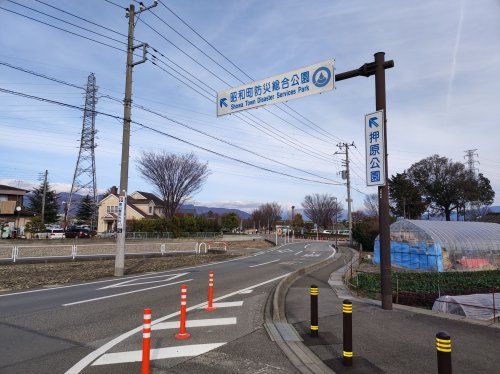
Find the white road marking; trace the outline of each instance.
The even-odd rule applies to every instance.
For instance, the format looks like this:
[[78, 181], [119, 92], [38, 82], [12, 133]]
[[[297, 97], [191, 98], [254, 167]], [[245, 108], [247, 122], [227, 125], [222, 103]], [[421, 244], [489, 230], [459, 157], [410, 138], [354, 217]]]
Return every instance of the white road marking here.
[[238, 293], [240, 294], [249, 294], [253, 292], [253, 290], [251, 289], [247, 290], [245, 290]]
[[[125, 333], [116, 337], [90, 353], [79, 361], [69, 369], [66, 372], [66, 374], [78, 374], [94, 361], [113, 347], [118, 344], [137, 333], [142, 332], [143, 327], [141, 325]], [[245, 291], [253, 289], [266, 284], [274, 282], [289, 275], [291, 273], [287, 273], [268, 280], [230, 293], [214, 299], [214, 301], [224, 300], [225, 299], [233, 296]], [[181, 311], [178, 311], [159, 318], [152, 322], [152, 325], [168, 320], [179, 315]], [[187, 308], [187, 311], [196, 309], [202, 306], [207, 306], [207, 301]], [[331, 257], [335, 254], [335, 250], [334, 252]]]
[[[166, 275], [148, 277], [133, 279], [100, 288], [97, 290], [99, 290], [122, 287], [127, 287], [146, 284], [166, 282], [180, 277], [188, 274], [190, 273], [180, 273], [182, 274]], [[168, 277], [165, 279], [157, 280], [135, 283], [131, 283], [129, 282], [134, 282], [138, 280], [150, 279], [155, 278], [161, 278], [159, 277], [163, 278]]]
[[304, 249], [307, 249], [312, 243], [306, 245], [305, 244]]
[[[198, 356], [220, 347], [226, 344], [225, 342], [221, 343], [199, 344], [155, 349], [151, 349], [151, 354], [150, 359], [153, 360], [173, 358]], [[142, 359], [142, 350], [134, 351], [111, 353], [103, 355], [99, 359], [92, 363], [92, 366], [97, 365], [103, 365], [123, 363], [134, 362], [140, 362]]]
[[310, 253], [306, 254], [300, 257], [317, 257], [321, 256], [321, 254], [315, 253]]
[[[5, 294], [0, 294], [0, 298], [24, 294], [61, 289], [68, 288], [76, 287], [109, 282], [116, 282], [116, 279], [107, 279], [105, 280], [95, 281], [91, 282], [87, 282], [76, 284], [39, 289], [18, 292]], [[149, 272], [146, 274], [169, 274], [173, 272], [199, 268], [203, 267], [212, 266], [225, 263], [237, 261], [253, 257], [255, 255], [249, 255], [247, 256], [239, 257], [232, 259], [220, 261], [218, 262], [208, 263], [200, 265], [169, 270], [158, 272]], [[142, 277], [145, 275], [140, 273], [140, 275], [128, 276], [123, 277], [122, 279], [130, 279]]]
[[177, 284], [181, 283], [185, 283], [194, 280], [192, 279], [189, 279], [185, 280], [174, 282], [146, 288], [115, 294], [89, 299], [79, 301], [70, 303], [63, 304], [64, 307], [69, 306], [100, 300], [105, 299], [121, 296], [125, 295], [144, 291], [158, 288]]
[[294, 254], [297, 255], [303, 252], [304, 251], [300, 251], [296, 253]]
[[[225, 302], [213, 303], [213, 306], [217, 308], [223, 308], [234, 307], [238, 307], [243, 305], [243, 301], [235, 301], [231, 302]], [[198, 309], [203, 309], [203, 307], [201, 307]]]
[[[237, 317], [231, 317], [229, 318], [215, 318], [209, 319], [187, 320], [186, 325], [187, 328], [202, 327], [214, 326], [233, 325], [237, 323]], [[173, 322], [165, 322], [159, 323], [153, 326], [152, 330], [179, 329], [179, 321], [175, 321]]]
[[260, 266], [272, 263], [279, 261], [281, 260], [279, 259], [278, 259], [271, 261], [267, 262], [254, 265], [249, 266], [249, 268], [257, 267]]

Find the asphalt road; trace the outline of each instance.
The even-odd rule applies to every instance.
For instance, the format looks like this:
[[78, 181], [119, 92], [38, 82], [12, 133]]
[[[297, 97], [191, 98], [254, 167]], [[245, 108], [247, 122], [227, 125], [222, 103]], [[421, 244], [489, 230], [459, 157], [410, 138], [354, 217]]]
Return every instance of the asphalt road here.
[[[275, 283], [294, 270], [333, 255], [333, 249], [325, 242], [312, 243], [296, 243], [256, 253], [250, 256], [213, 264], [120, 278], [116, 278], [54, 288], [44, 288], [14, 293], [0, 294], [0, 373], [116, 373], [137, 372], [139, 368], [143, 309], [147, 307], [152, 308], [153, 320], [152, 343], [152, 372], [187, 373], [193, 372], [294, 373], [294, 369], [275, 344], [268, 339], [262, 326], [264, 304]], [[176, 340], [173, 335], [177, 332], [181, 284], [188, 285], [188, 331], [192, 336], [186, 340]], [[215, 272], [215, 298], [217, 309], [207, 313], [202, 308], [206, 302], [209, 269]]]

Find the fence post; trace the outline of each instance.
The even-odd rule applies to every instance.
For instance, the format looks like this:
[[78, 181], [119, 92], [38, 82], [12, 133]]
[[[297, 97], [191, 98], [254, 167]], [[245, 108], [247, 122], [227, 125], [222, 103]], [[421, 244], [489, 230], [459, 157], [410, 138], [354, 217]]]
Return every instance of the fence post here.
[[438, 332], [436, 335], [436, 346], [437, 354], [438, 370], [438, 374], [452, 374], [451, 349], [451, 339], [449, 335], [445, 332]]
[[17, 254], [17, 250], [18, 250], [17, 246], [13, 246], [12, 251], [11, 257], [14, 263], [16, 262]]
[[495, 290], [494, 288], [492, 292], [493, 302], [493, 321], [496, 322], [496, 313], [495, 296]]
[[398, 277], [396, 273], [396, 304], [398, 304], [399, 298], [399, 288]]

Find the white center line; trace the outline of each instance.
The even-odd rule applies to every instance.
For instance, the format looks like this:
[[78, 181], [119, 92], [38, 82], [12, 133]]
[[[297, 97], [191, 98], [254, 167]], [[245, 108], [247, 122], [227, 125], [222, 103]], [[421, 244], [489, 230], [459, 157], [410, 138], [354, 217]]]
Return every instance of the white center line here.
[[[210, 319], [188, 320], [186, 322], [186, 327], [190, 328], [197, 327], [219, 326], [228, 325], [232, 325], [237, 324], [237, 317], [230, 317], [228, 318], [214, 318]], [[153, 326], [152, 325], [152, 330], [179, 329], [179, 321], [173, 321], [171, 322], [165, 322], [159, 323]]]
[[[170, 347], [157, 349], [151, 349], [151, 354], [150, 359], [152, 360], [172, 358], [197, 356], [208, 352], [222, 346], [227, 343], [213, 343], [209, 344], [198, 344], [174, 347]], [[142, 359], [142, 350], [134, 351], [111, 353], [106, 354], [102, 356], [91, 365], [102, 365], [123, 363], [130, 362], [140, 362]]]
[[184, 280], [165, 284], [152, 287], [145, 288], [121, 293], [100, 297], [69, 303], [64, 304], [61, 306], [70, 306], [85, 303], [104, 299], [116, 297], [129, 294], [140, 292], [144, 291], [158, 288], [187, 282], [194, 280], [192, 279], [186, 279], [188, 280]]
[[294, 254], [297, 255], [303, 252], [304, 251], [300, 251], [296, 253]]
[[278, 259], [271, 261], [267, 262], [254, 265], [249, 266], [249, 268], [256, 267], [272, 263], [279, 261], [281, 260], [279, 259]]

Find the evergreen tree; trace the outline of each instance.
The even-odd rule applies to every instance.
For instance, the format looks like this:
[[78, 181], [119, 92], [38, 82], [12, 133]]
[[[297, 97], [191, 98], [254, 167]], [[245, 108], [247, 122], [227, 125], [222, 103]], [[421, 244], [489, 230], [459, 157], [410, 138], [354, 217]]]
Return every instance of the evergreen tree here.
[[232, 230], [238, 227], [239, 226], [240, 220], [238, 216], [234, 211], [222, 216], [222, 227], [228, 230]]
[[425, 212], [427, 205], [425, 201], [422, 198], [421, 192], [409, 178], [407, 174], [404, 172], [392, 176], [389, 180], [389, 193], [391, 204], [390, 206], [392, 213], [398, 217], [402, 217], [410, 219], [420, 219], [421, 215]]
[[95, 207], [91, 198], [90, 195], [86, 195], [80, 202], [78, 208], [78, 210], [76, 216], [77, 219], [84, 222], [89, 223], [92, 217]]
[[[58, 210], [57, 193], [50, 186], [48, 181], [46, 187], [45, 208], [44, 217], [42, 217], [44, 224], [54, 223], [58, 221]], [[44, 182], [42, 182], [39, 187], [33, 189], [32, 193], [28, 195], [29, 205], [29, 209], [34, 212], [41, 216], [42, 212], [42, 206], [44, 187]]]

